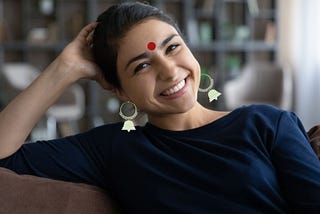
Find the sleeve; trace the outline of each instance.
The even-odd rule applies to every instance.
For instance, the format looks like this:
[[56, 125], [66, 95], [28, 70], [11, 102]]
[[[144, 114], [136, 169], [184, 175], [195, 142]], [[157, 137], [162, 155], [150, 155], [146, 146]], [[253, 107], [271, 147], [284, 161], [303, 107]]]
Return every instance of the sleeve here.
[[279, 120], [275, 137], [274, 145], [272, 149], [272, 159], [277, 171], [281, 187], [293, 213], [320, 213], [320, 162], [310, 144], [307, 135], [299, 118], [293, 113], [287, 112], [283, 112]]
[[110, 176], [108, 174], [108, 170], [110, 167], [110, 157], [112, 141], [112, 137], [110, 136], [113, 131], [105, 127], [100, 127], [84, 133], [59, 139], [47, 141], [42, 141], [24, 144], [16, 153], [0, 161], [0, 166], [10, 169], [20, 174], [27, 174], [54, 179], [66, 181], [86, 183], [106, 188], [105, 183]]

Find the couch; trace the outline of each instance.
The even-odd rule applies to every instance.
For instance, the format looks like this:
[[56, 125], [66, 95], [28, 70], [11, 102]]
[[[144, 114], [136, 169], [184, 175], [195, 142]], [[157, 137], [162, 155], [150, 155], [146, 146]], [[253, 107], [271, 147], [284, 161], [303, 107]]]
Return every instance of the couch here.
[[119, 210], [115, 205], [114, 201], [101, 189], [97, 187], [85, 184], [60, 181], [28, 175], [19, 175], [12, 171], [5, 168], [0, 167], [0, 214], [74, 214], [117, 214], [121, 212]]
[[[103, 190], [97, 187], [89, 185], [55, 180], [28, 175], [19, 175], [12, 171], [0, 167], [0, 214], [54, 214], [68, 214], [72, 213], [83, 214], [118, 214], [122, 212], [109, 195]], [[315, 126], [308, 131], [308, 134], [310, 141], [312, 147], [320, 160], [320, 124], [319, 126]]]

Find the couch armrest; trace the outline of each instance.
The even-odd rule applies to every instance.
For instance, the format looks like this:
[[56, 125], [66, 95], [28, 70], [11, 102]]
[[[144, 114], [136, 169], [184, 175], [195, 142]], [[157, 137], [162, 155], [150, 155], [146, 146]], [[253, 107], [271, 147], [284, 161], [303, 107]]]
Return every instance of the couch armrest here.
[[309, 137], [310, 141], [310, 143], [313, 149], [317, 155], [320, 160], [320, 125], [318, 125], [313, 127], [307, 132], [307, 133]]
[[120, 213], [115, 210], [114, 203], [102, 189], [92, 186], [86, 184], [82, 184], [60, 181], [28, 175], [19, 175], [10, 170], [0, 167], [0, 214], [16, 214], [21, 213], [25, 214], [48, 213], [71, 213], [110, 214]]

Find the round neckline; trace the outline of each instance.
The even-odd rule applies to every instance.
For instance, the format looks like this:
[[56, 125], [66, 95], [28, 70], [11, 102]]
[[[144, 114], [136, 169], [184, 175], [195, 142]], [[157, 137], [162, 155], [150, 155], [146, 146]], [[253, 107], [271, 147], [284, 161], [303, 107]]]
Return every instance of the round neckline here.
[[202, 126], [190, 129], [184, 130], [177, 130], [179, 131], [160, 128], [148, 122], [146, 124], [144, 127], [147, 130], [158, 133], [174, 135], [181, 135], [192, 134], [196, 132], [207, 131], [208, 127], [215, 126], [215, 129], [220, 129], [231, 123], [235, 118], [239, 116], [239, 114], [243, 111], [244, 107], [240, 107], [240, 108], [235, 109], [230, 112], [224, 116], [221, 117], [209, 123]]

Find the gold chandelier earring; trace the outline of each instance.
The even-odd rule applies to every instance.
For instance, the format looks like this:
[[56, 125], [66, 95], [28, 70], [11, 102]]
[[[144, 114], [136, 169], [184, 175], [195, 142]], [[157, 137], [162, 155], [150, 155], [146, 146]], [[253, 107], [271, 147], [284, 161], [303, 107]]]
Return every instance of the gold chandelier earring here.
[[[121, 130], [125, 130], [129, 132], [132, 130], [136, 130], [135, 127], [133, 120], [138, 114], [136, 105], [133, 103], [129, 101], [127, 101], [123, 103], [122, 104], [120, 107], [119, 115], [125, 120], [124, 124]], [[129, 116], [125, 115], [124, 112], [124, 111], [128, 113], [126, 114], [129, 114]]]
[[205, 78], [209, 80], [209, 83], [207, 87], [205, 88], [200, 88], [199, 86], [199, 91], [202, 92], [208, 92], [209, 103], [210, 102], [214, 101], [212, 100], [217, 100], [218, 98], [221, 94], [220, 92], [214, 89], [213, 90], [214, 82], [214, 81], [212, 77], [207, 74], [201, 74], [201, 79]]

